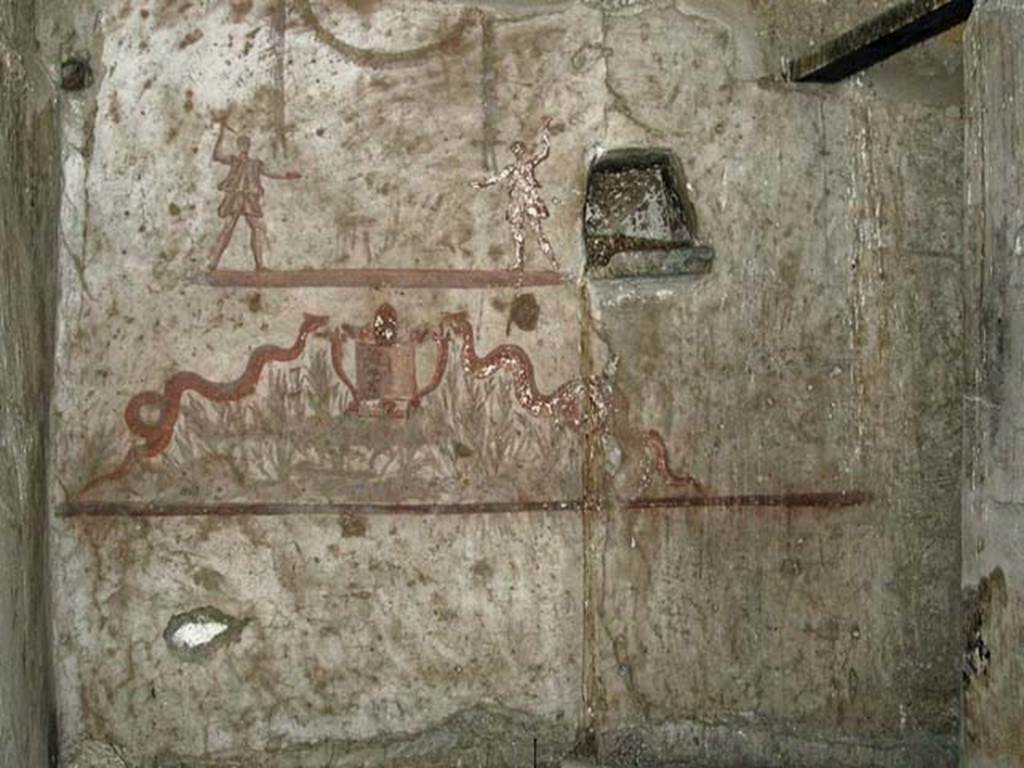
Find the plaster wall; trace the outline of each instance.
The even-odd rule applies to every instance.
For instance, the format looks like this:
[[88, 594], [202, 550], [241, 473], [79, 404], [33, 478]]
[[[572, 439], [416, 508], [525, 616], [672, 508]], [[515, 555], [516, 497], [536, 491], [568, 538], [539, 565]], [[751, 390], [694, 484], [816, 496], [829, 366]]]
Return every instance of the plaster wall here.
[[1024, 2], [981, 2], [970, 20], [965, 44], [967, 193], [965, 267], [968, 395], [965, 399], [966, 462], [963, 529], [965, 682], [964, 687], [964, 764], [982, 767], [1024, 765], [1024, 741], [1019, 724], [1024, 718], [1024, 656], [1020, 651], [1024, 627], [1024, 533], [1021, 526], [1022, 477], [1015, 458], [1022, 413], [1017, 392], [1021, 375], [1019, 293], [1021, 289], [1020, 257], [1024, 252], [1024, 210], [1022, 206], [1024, 155], [1021, 151], [1021, 88], [1016, 74], [1024, 64], [1018, 40], [1024, 31]]
[[50, 84], [35, 49], [32, 4], [6, 1], [0, 4], [0, 267], [0, 391], [4, 392], [0, 413], [0, 766], [35, 768], [48, 765], [56, 745], [49, 624], [50, 620], [47, 569], [46, 461], [45, 447], [56, 280], [56, 213], [59, 207], [57, 122]]
[[[91, 51], [98, 84], [66, 106], [58, 384], [54, 407], [55, 584], [62, 740], [69, 757], [102, 742], [140, 765], [509, 765], [552, 764], [572, 750], [618, 766], [695, 760], [707, 765], [954, 765], [960, 652], [957, 635], [959, 541], [962, 145], [960, 108], [925, 99], [896, 102], [863, 82], [832, 89], [782, 86], [765, 78], [764, 9], [677, 3], [309, 3], [107, 4], [45, 19], [51, 46]], [[716, 254], [709, 274], [641, 281], [597, 281], [586, 276], [582, 229], [588, 164], [604, 149], [660, 147], [676, 154], [697, 219], [697, 238]], [[516, 273], [504, 190], [470, 186], [507, 168], [515, 139], [532, 146], [551, 116], [550, 154], [535, 166], [555, 268], [528, 231], [525, 272]], [[256, 272], [245, 220], [210, 271], [233, 186], [214, 157], [222, 121], [229, 156], [243, 132], [269, 172], [261, 202], [266, 270]], [[202, 654], [176, 644], [174, 628], [209, 620], [213, 608], [233, 633]], [[414, 398], [397, 382], [417, 379]]]

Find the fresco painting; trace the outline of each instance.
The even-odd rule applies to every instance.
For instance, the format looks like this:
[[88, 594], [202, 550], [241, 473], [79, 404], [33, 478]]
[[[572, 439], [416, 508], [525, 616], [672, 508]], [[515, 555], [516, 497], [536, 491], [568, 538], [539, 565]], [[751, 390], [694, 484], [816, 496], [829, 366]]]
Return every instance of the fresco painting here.
[[[443, 313], [437, 323], [403, 329], [397, 309], [385, 302], [361, 327], [307, 312], [290, 347], [263, 344], [254, 348], [237, 379], [219, 383], [189, 370], [173, 374], [159, 390], [145, 390], [130, 397], [123, 414], [130, 444], [122, 460], [86, 480], [69, 507], [71, 515], [82, 501], [91, 510], [107, 501], [145, 500], [152, 504], [197, 503], [214, 511], [221, 501], [237, 513], [237, 504], [292, 504], [301, 497], [317, 510], [334, 502], [346, 509], [366, 504], [366, 511], [447, 505], [471, 514], [482, 505], [507, 503], [506, 510], [581, 509], [585, 502], [583, 462], [585, 440], [610, 440], [613, 418], [630, 410], [626, 398], [606, 375], [569, 379], [551, 391], [540, 390], [530, 352], [516, 344], [502, 344], [480, 356], [476, 349], [476, 333], [465, 312]], [[666, 439], [659, 430], [629, 424], [627, 443], [641, 447], [635, 483], [623, 501], [632, 509], [680, 506], [783, 506], [840, 507], [864, 503], [869, 497], [861, 492], [720, 495], [674, 464]]]
[[[700, 763], [726, 726], [740, 735], [728, 743], [796, 765], [838, 761], [836, 747], [936, 733], [948, 711], [935, 670], [956, 651], [938, 628], [956, 613], [957, 585], [938, 576], [956, 556], [959, 372], [951, 369], [963, 331], [957, 269], [961, 229], [948, 169], [963, 134], [957, 109], [900, 109], [863, 83], [835, 94], [771, 83], [760, 66], [758, 25], [704, 2], [342, 0], [138, 4], [98, 2], [95, 28], [61, 40], [97, 40], [94, 84], [65, 98], [60, 290], [48, 476], [60, 708], [70, 745], [85, 737], [123, 746], [132, 765], [327, 765], [335, 763], [522, 766], [555, 764], [593, 743], [595, 764]], [[777, 734], [824, 736], [831, 747], [800, 763]], [[181, 635], [224, 631], [195, 659]], [[451, 737], [476, 740], [479, 751], [431, 752]], [[912, 764], [886, 747], [862, 762]]]

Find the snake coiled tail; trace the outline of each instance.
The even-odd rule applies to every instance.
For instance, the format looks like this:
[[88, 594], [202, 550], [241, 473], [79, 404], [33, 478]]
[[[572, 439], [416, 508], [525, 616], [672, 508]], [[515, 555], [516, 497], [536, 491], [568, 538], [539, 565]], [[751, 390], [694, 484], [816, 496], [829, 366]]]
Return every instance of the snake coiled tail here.
[[505, 369], [512, 377], [514, 396], [521, 407], [533, 416], [554, 418], [576, 430], [582, 429], [590, 421], [597, 420], [597, 429], [603, 429], [609, 410], [609, 398], [606, 388], [599, 379], [575, 379], [565, 383], [549, 394], [542, 393], [537, 386], [533, 364], [527, 352], [517, 345], [507, 344], [499, 345], [483, 357], [478, 356], [475, 349], [473, 329], [464, 312], [445, 315], [442, 325], [461, 339], [461, 362], [464, 373], [477, 379], [486, 379]]
[[644, 445], [652, 456], [655, 469], [668, 486], [684, 486], [693, 488], [697, 492], [702, 494], [707, 492], [705, 486], [689, 474], [679, 473], [673, 470], [670, 465], [668, 449], [662, 434], [656, 430], [648, 430], [644, 435]]
[[[138, 393], [129, 400], [124, 415], [128, 430], [143, 441], [132, 447], [117, 467], [90, 480], [80, 491], [80, 496], [104, 483], [122, 479], [140, 460], [155, 457], [164, 452], [171, 443], [185, 393], [192, 391], [213, 402], [234, 402], [249, 396], [255, 390], [265, 366], [274, 362], [288, 362], [297, 359], [304, 351], [309, 336], [328, 322], [326, 316], [306, 314], [295, 341], [289, 348], [264, 344], [253, 351], [243, 372], [237, 379], [229, 382], [212, 382], [195, 373], [186, 371], [173, 374], [165, 383], [162, 392], [151, 390]], [[146, 421], [141, 410], [147, 406], [159, 408], [159, 413], [155, 421]]]

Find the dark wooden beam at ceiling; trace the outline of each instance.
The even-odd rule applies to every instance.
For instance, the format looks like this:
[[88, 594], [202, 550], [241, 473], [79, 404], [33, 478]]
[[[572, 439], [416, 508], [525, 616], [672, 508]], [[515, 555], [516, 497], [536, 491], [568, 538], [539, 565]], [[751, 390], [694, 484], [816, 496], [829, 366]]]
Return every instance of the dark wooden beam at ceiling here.
[[789, 81], [834, 83], [853, 75], [905, 49], [941, 33], [965, 21], [973, 10], [974, 0], [904, 0], [889, 10], [825, 44], [816, 50], [801, 57], [787, 62], [785, 75]]

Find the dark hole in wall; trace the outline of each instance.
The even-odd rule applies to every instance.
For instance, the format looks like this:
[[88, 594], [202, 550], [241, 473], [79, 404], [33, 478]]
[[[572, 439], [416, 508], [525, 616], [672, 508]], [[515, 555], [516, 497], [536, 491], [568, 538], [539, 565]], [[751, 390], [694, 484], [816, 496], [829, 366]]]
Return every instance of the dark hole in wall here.
[[61, 63], [61, 88], [66, 91], [80, 91], [91, 87], [95, 79], [90, 62], [84, 57], [72, 57]]
[[596, 158], [590, 169], [584, 213], [584, 234], [588, 272], [597, 277], [660, 276], [706, 272], [710, 268], [711, 250], [698, 244], [696, 212], [688, 196], [681, 164], [669, 150], [630, 148], [609, 151]]
[[968, 687], [974, 679], [987, 677], [992, 655], [986, 636], [989, 632], [994, 612], [1005, 599], [1006, 588], [1004, 575], [1002, 569], [997, 567], [988, 577], [982, 578], [977, 587], [965, 589], [963, 599], [963, 635], [964, 653], [962, 675], [964, 686]]

